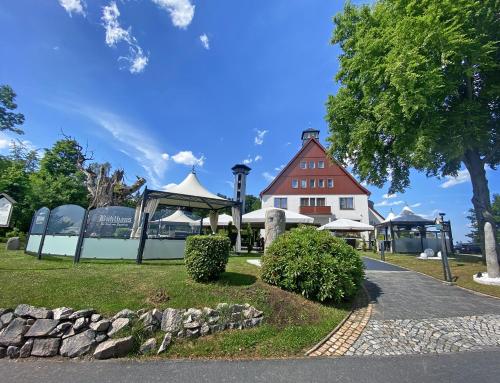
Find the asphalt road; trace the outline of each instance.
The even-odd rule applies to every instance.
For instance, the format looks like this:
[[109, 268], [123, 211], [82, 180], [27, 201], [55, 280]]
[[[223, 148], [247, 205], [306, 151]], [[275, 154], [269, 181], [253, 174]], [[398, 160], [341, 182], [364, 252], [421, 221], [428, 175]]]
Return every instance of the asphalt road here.
[[128, 360], [101, 361], [7, 360], [0, 360], [0, 383], [15, 382], [70, 382], [74, 383], [91, 382], [141, 382], [166, 382], [170, 383], [183, 382], [236, 382], [240, 383], [255, 382], [353, 382], [390, 383], [415, 382], [422, 383], [451, 382], [455, 383], [466, 382], [496, 382], [500, 373], [500, 350], [436, 355], [419, 355], [395, 357], [344, 357], [332, 359], [315, 358], [307, 359], [244, 361], [150, 361], [143, 362]]

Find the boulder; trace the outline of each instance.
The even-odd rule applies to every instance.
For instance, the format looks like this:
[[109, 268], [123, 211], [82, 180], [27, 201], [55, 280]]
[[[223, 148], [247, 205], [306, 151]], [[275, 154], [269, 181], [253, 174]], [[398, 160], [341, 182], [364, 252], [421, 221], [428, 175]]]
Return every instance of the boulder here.
[[156, 340], [155, 338], [151, 338], [147, 340], [140, 346], [140, 353], [143, 354], [147, 354], [152, 352], [156, 349], [157, 343], [156, 345]]
[[57, 326], [59, 324], [59, 320], [47, 319], [37, 319], [33, 325], [29, 329], [25, 335], [27, 337], [41, 337], [46, 336], [54, 330]]
[[57, 355], [61, 341], [59, 338], [48, 338], [44, 339], [38, 338], [34, 340], [33, 346], [31, 350], [31, 356], [46, 357], [51, 357]]
[[178, 332], [182, 327], [182, 312], [179, 310], [171, 308], [167, 308], [163, 313], [161, 324], [161, 330], [165, 332]]
[[110, 337], [115, 334], [122, 329], [130, 325], [130, 319], [128, 318], [118, 318], [112, 322], [107, 334]]
[[6, 353], [7, 349], [4, 347], [0, 347], [0, 359], [5, 358], [7, 354]]
[[7, 308], [0, 308], [0, 317], [6, 313], [11, 312], [14, 310]]
[[28, 339], [20, 349], [19, 353], [19, 357], [22, 358], [26, 358], [30, 356], [32, 349], [32, 348], [34, 341], [33, 339]]
[[70, 322], [61, 322], [56, 328], [58, 331], [64, 334], [65, 333], [71, 328], [72, 328], [72, 323]]
[[244, 310], [243, 309], [243, 314], [244, 318], [249, 319], [261, 317], [263, 314], [263, 312], [256, 309], [252, 306], [250, 306], [250, 307]]
[[97, 334], [95, 339], [96, 341], [96, 343], [100, 343], [104, 341], [108, 338], [106, 334], [107, 333], [99, 333], [101, 334]]
[[201, 326], [201, 323], [195, 320], [194, 321], [190, 315], [183, 323], [183, 327], [187, 329], [192, 329], [197, 328]]
[[52, 318], [52, 311], [45, 308], [39, 308], [29, 305], [25, 304], [21, 304], [16, 307], [15, 312], [14, 310], [15, 315], [22, 317], [31, 317], [37, 319], [48, 319]]
[[81, 309], [83, 310], [79, 310], [70, 315], [68, 319], [73, 320], [75, 320], [79, 318], [83, 317], [87, 318], [92, 316], [91, 315], [95, 313], [95, 310], [93, 309]]
[[6, 353], [8, 357], [12, 359], [13, 358], [18, 358], [19, 356], [20, 351], [19, 347], [15, 346], [9, 346]]
[[120, 318], [134, 318], [136, 315], [137, 314], [133, 311], [128, 309], [124, 309], [115, 314], [115, 315], [112, 319], [113, 321]]
[[60, 320], [65, 320], [70, 318], [70, 317], [74, 312], [73, 308], [61, 307], [53, 310], [53, 319]]
[[84, 317], [81, 317], [77, 319], [73, 325], [73, 329], [77, 332], [87, 327], [88, 321], [88, 319]]
[[[133, 340], [132, 335], [124, 338], [109, 340], [102, 343], [98, 345], [93, 355], [97, 359], [106, 359], [120, 357], [127, 355], [133, 348]], [[120, 319], [129, 319], [127, 318], [117, 318]]]
[[6, 243], [6, 250], [19, 250], [20, 248], [20, 241], [19, 237], [12, 237], [8, 239]]
[[267, 209], [265, 216], [265, 251], [276, 238], [285, 232], [286, 221], [285, 212], [284, 210], [276, 209]]
[[14, 346], [19, 346], [23, 344], [24, 339], [24, 335], [28, 329], [26, 325], [26, 321], [21, 318], [14, 318], [4, 330], [0, 334], [0, 345], [5, 347], [13, 345]]
[[167, 332], [164, 337], [162, 342], [157, 352], [157, 354], [163, 353], [167, 349], [170, 344], [172, 340], [172, 334], [169, 332]]
[[97, 322], [101, 320], [102, 318], [102, 316], [101, 315], [96, 313], [97, 314], [92, 314], [90, 320], [91, 318], [91, 322]]
[[71, 327], [63, 333], [62, 339], [65, 339], [73, 336], [77, 333], [76, 332], [71, 324]]
[[14, 318], [14, 314], [12, 312], [8, 312], [0, 316], [0, 320], [2, 323], [2, 325], [0, 325], [0, 329], [2, 326], [4, 327], [8, 325]]
[[95, 344], [95, 332], [91, 328], [81, 333], [64, 339], [63, 338], [62, 344], [60, 350], [60, 355], [68, 357], [75, 357], [83, 355], [90, 351], [90, 350]]
[[89, 327], [95, 331], [98, 332], [102, 332], [107, 331], [110, 325], [111, 324], [109, 320], [100, 320], [100, 321], [92, 323], [91, 323]]

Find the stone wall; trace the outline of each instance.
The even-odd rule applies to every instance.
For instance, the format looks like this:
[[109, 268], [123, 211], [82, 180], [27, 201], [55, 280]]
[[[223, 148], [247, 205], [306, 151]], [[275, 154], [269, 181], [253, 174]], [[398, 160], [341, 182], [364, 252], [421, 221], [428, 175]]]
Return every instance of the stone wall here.
[[[135, 351], [133, 336], [116, 338], [132, 326], [140, 326], [142, 332], [152, 336], [140, 346], [139, 353], [148, 354], [155, 352], [159, 354], [166, 350], [174, 338], [194, 338], [227, 330], [249, 328], [261, 325], [264, 314], [250, 305], [219, 303], [215, 309], [206, 307], [202, 309], [193, 308], [185, 309], [166, 308], [163, 312], [157, 309], [149, 310], [142, 309], [135, 312], [126, 308], [110, 318], [105, 318], [92, 309], [74, 310], [63, 306], [53, 310], [22, 304], [13, 309], [0, 309], [0, 358], [52, 357], [57, 355], [68, 357], [92, 356], [97, 359], [104, 359], [124, 356]], [[159, 331], [164, 331], [163, 341], [158, 348], [154, 335]]]

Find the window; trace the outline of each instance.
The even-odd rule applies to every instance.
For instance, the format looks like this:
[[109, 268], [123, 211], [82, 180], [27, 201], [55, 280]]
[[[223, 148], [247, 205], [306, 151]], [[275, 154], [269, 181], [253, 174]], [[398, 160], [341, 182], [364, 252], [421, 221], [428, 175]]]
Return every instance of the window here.
[[318, 187], [320, 188], [324, 188], [325, 184], [324, 179], [319, 179], [318, 182]]
[[316, 201], [316, 206], [325, 206], [326, 200], [325, 202], [325, 198], [317, 198]]
[[314, 169], [315, 167], [315, 161], [311, 160], [310, 162], [309, 160], [309, 169]]
[[316, 206], [316, 199], [314, 198], [310, 198], [310, 206], [314, 206], [312, 207]]
[[315, 188], [315, 179], [311, 179], [310, 178], [309, 183], [310, 188]]
[[287, 198], [274, 198], [274, 207], [276, 208], [287, 209]]
[[301, 188], [305, 188], [303, 189], [307, 188], [307, 180], [303, 179], [301, 181]]
[[296, 189], [297, 187], [298, 189], [298, 180], [296, 179], [292, 179], [292, 188]]
[[327, 182], [328, 188], [333, 188], [334, 186], [334, 180], [332, 179], [328, 179]]
[[307, 167], [307, 162], [305, 161], [301, 161], [300, 164], [300, 168], [302, 169], [306, 169]]
[[318, 168], [323, 169], [325, 166], [325, 162], [321, 160], [319, 161], [318, 162]]
[[353, 197], [340, 197], [340, 209], [343, 210], [352, 210], [354, 209], [353, 202]]
[[300, 198], [300, 206], [309, 206], [309, 198]]

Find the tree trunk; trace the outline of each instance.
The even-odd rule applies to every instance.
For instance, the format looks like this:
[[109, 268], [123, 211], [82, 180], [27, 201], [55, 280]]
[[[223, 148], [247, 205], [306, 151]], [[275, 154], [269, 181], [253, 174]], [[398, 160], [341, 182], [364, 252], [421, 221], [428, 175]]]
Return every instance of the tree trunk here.
[[473, 188], [473, 196], [472, 200], [476, 216], [478, 226], [480, 242], [482, 253], [483, 261], [485, 261], [485, 243], [484, 226], [485, 222], [490, 222], [495, 229], [495, 223], [492, 215], [490, 194], [483, 162], [478, 152], [473, 150], [467, 150], [464, 157], [464, 163], [468, 171], [469, 171]]

